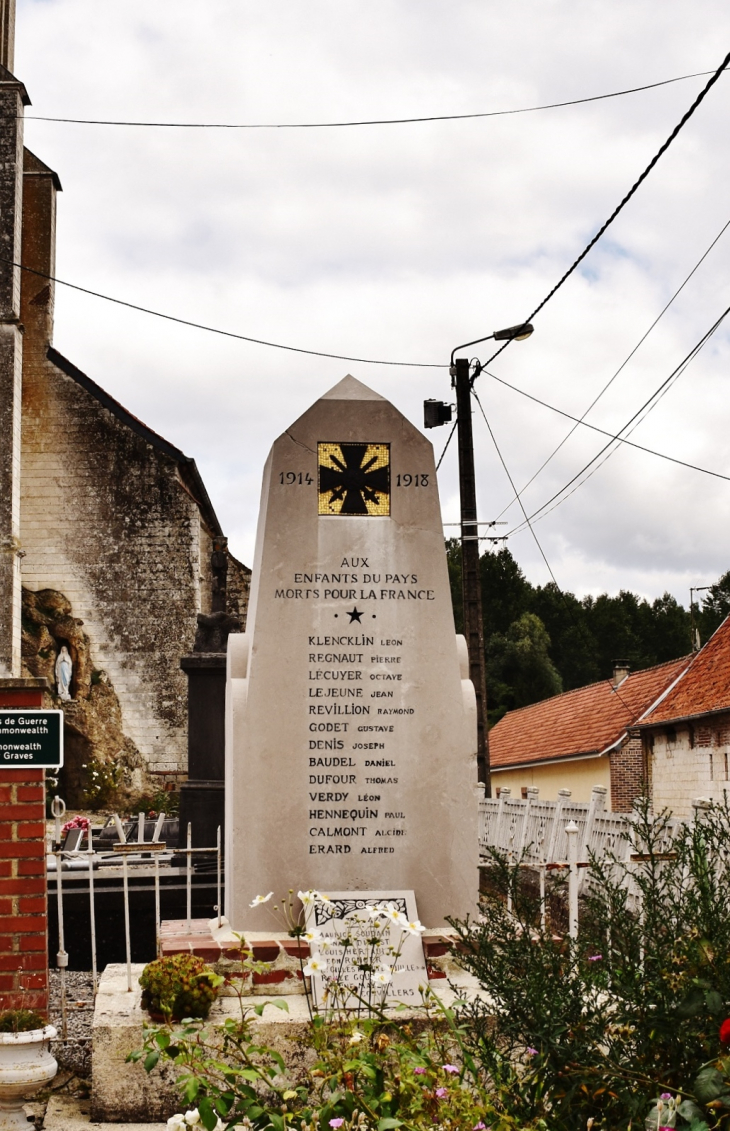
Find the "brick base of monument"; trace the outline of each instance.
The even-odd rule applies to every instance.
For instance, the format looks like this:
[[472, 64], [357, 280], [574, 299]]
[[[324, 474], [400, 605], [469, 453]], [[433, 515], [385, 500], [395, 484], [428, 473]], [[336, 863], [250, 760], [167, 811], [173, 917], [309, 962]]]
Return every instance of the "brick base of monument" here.
[[[248, 932], [247, 937], [255, 961], [271, 964], [272, 969], [259, 973], [254, 973], [252, 978], [253, 992], [270, 993], [301, 993], [301, 971], [295, 968], [301, 957], [303, 964], [310, 958], [309, 946], [285, 934], [268, 935]], [[192, 919], [189, 926], [186, 920], [162, 921], [160, 929], [160, 955], [192, 953], [212, 964], [240, 959], [240, 951], [231, 945], [230, 939], [217, 939], [216, 920]], [[429, 980], [447, 978], [447, 971], [442, 968], [444, 959], [452, 952], [454, 940], [442, 932], [427, 932], [423, 939]]]

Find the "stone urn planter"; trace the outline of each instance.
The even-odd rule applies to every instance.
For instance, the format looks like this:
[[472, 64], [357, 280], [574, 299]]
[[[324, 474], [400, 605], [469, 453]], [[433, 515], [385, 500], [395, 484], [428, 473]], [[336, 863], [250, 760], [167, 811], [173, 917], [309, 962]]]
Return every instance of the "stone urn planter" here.
[[56, 1029], [50, 1025], [46, 1027], [18, 1033], [0, 1032], [0, 1131], [29, 1131], [30, 1125], [22, 1108], [42, 1086], [47, 1084], [56, 1076], [58, 1065], [50, 1051], [50, 1041], [56, 1037]]

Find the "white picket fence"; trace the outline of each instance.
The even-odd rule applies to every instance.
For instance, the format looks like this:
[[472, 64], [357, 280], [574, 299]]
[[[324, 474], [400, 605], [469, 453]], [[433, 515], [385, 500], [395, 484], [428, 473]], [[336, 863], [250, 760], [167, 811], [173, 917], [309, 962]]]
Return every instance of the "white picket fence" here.
[[[512, 797], [510, 788], [503, 788], [498, 798], [479, 798], [479, 846], [481, 863], [487, 863], [489, 848], [496, 849], [516, 860], [520, 859], [536, 866], [566, 864], [568, 860], [568, 825], [577, 825], [578, 862], [587, 863], [591, 852], [600, 857], [610, 854], [621, 860], [627, 860], [631, 852], [630, 832], [634, 818], [632, 814], [605, 811], [606, 786], [594, 786], [589, 802], [572, 801], [569, 789], [559, 789], [557, 801], [541, 800], [538, 787], [529, 787], [525, 798]], [[666, 824], [667, 849], [681, 822], [672, 817]], [[709, 804], [705, 799], [696, 799], [693, 803], [695, 814]]]

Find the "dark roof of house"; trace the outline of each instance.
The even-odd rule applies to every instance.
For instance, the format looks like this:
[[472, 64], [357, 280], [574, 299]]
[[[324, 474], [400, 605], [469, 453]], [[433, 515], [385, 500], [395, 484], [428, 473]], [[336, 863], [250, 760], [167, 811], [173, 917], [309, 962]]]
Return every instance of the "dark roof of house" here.
[[607, 751], [624, 737], [628, 727], [632, 726], [687, 667], [689, 656], [630, 674], [616, 687], [608, 679], [555, 696], [524, 708], [509, 712], [489, 732], [490, 763], [493, 769], [599, 754]]
[[695, 656], [684, 674], [645, 718], [640, 721], [643, 726], [696, 717], [717, 712], [730, 710], [730, 617], [728, 617]]
[[46, 355], [49, 361], [88, 392], [106, 409], [142, 439], [177, 463], [183, 484], [195, 500], [212, 535], [222, 536], [222, 529], [194, 460], [139, 420], [90, 378], [69, 361], [53, 347], [49, 346]]

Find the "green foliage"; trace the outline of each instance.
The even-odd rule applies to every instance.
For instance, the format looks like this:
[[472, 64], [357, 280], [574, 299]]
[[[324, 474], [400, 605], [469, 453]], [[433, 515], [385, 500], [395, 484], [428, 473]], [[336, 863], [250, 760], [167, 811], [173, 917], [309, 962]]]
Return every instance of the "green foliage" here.
[[[562, 689], [570, 690], [611, 676], [615, 659], [626, 659], [634, 671], [686, 655], [691, 651], [690, 614], [669, 592], [651, 602], [623, 589], [615, 597], [607, 594], [579, 599], [569, 592], [561, 593], [553, 582], [535, 587], [526, 578], [506, 545], [495, 551], [486, 551], [480, 559], [485, 645], [488, 668], [488, 698], [490, 721], [492, 725], [508, 710], [535, 702]], [[710, 590], [694, 616], [703, 643], [730, 612], [730, 570]], [[463, 631], [461, 576], [461, 548], [457, 538], [446, 541], [447, 564], [457, 633]], [[524, 633], [524, 615], [538, 617], [546, 634], [545, 648], [532, 646], [534, 654], [530, 661], [518, 652], [513, 656], [510, 641]]]
[[[234, 977], [230, 984], [239, 997], [240, 1015], [212, 1028], [188, 1022], [179, 1027], [147, 1028], [144, 1047], [129, 1054], [128, 1061], [141, 1061], [149, 1073], [161, 1062], [172, 1062], [177, 1070], [177, 1084], [185, 1105], [195, 1105], [204, 1128], [214, 1131], [220, 1118], [226, 1127], [247, 1126], [266, 1131], [390, 1131], [401, 1126], [416, 1131], [482, 1131], [488, 1124], [492, 1131], [544, 1131], [545, 1123], [521, 1124], [493, 1104], [477, 1066], [469, 1054], [454, 1013], [425, 988], [421, 1009], [396, 1008], [388, 1017], [381, 1008], [371, 1007], [367, 1016], [330, 1010], [313, 1015], [289, 1066], [278, 1052], [258, 1041], [251, 1014], [262, 1015], [269, 1006], [287, 1009], [285, 1001], [262, 1002], [252, 1010], [243, 1002], [247, 981]], [[240, 971], [267, 969], [269, 964], [254, 962], [244, 938], [240, 939]]]
[[151, 1014], [160, 1014], [169, 1019], [181, 1020], [185, 1018], [206, 1018], [223, 981], [203, 959], [193, 954], [176, 954], [158, 959], [148, 964], [138, 980], [143, 989], [142, 1004]]
[[47, 1022], [37, 1011], [25, 1009], [6, 1010], [0, 1016], [0, 1033], [19, 1033], [42, 1029], [46, 1026]]
[[492, 698], [498, 705], [488, 716], [492, 725], [508, 710], [526, 705], [559, 693], [562, 689], [562, 680], [549, 656], [550, 639], [543, 623], [534, 613], [526, 612], [510, 625], [505, 634], [495, 633], [490, 637], [487, 652], [487, 682]]
[[124, 807], [123, 812], [128, 815], [135, 816], [142, 811], [149, 816], [165, 813], [167, 815], [175, 815], [179, 814], [180, 796], [178, 791], [158, 790], [157, 791], [138, 795]]
[[83, 807], [96, 811], [105, 808], [113, 798], [122, 779], [123, 771], [121, 764], [114, 762], [103, 762], [93, 757], [81, 766], [84, 770], [83, 791]]
[[711, 586], [709, 591], [702, 600], [697, 622], [702, 640], [706, 641], [730, 612], [730, 570], [720, 577], [717, 583]]
[[[592, 1118], [595, 1127], [618, 1129], [643, 1123], [658, 1095], [676, 1105], [676, 1122], [658, 1125], [683, 1127], [700, 1118], [710, 1127], [730, 1127], [730, 1104], [720, 1112], [718, 1098], [730, 1093], [723, 1067], [714, 1061], [720, 1054], [719, 1025], [730, 1012], [730, 811], [726, 804], [710, 809], [699, 824], [682, 826], [667, 853], [668, 817], [653, 818], [646, 802], [637, 807], [633, 849], [641, 858], [630, 866], [609, 857], [592, 861], [577, 941], [566, 940], [550, 920], [542, 927], [536, 895], [519, 877], [523, 872], [495, 854], [490, 894], [481, 924], [456, 923], [464, 949], [464, 965], [477, 976], [488, 997], [464, 1006], [458, 1018], [469, 1034], [467, 1045], [508, 1113], [519, 1119], [549, 1118], [551, 1131], [581, 1131]], [[627, 867], [632, 867], [631, 885], [625, 884]], [[511, 894], [512, 911], [507, 910], [506, 894]]]

